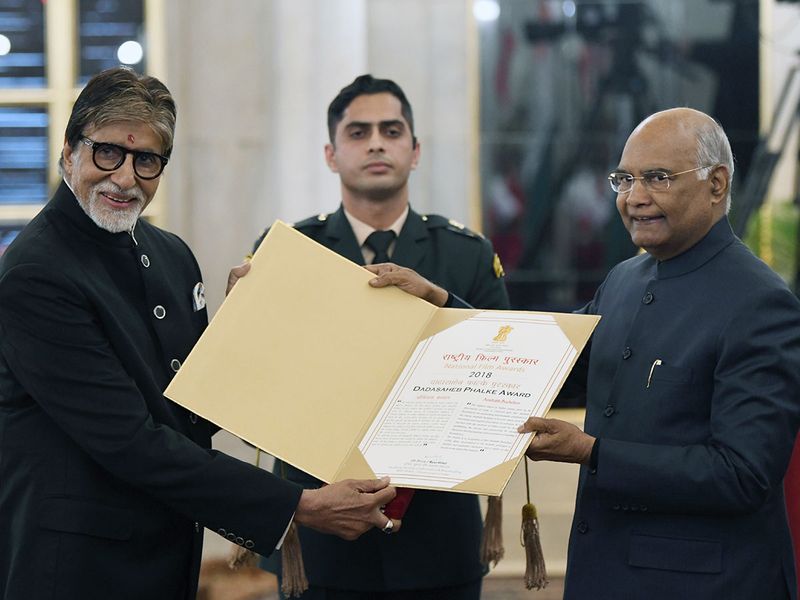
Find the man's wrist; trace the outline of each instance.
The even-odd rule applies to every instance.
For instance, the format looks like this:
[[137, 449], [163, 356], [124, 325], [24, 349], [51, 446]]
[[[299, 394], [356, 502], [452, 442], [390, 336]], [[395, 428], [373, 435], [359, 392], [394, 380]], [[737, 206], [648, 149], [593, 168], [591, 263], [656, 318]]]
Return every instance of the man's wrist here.
[[316, 498], [315, 498], [317, 490], [313, 489], [304, 489], [301, 494], [300, 498], [295, 510], [294, 517], [294, 521], [298, 524], [303, 525], [307, 524], [306, 515], [313, 514], [316, 509]]
[[593, 438], [593, 440], [588, 459], [587, 463], [586, 463], [591, 473], [595, 473], [597, 469], [600, 442], [600, 438]]
[[432, 289], [426, 300], [435, 305], [439, 307], [443, 307], [446, 306], [450, 296], [449, 292], [442, 288], [436, 285], [432, 285]]

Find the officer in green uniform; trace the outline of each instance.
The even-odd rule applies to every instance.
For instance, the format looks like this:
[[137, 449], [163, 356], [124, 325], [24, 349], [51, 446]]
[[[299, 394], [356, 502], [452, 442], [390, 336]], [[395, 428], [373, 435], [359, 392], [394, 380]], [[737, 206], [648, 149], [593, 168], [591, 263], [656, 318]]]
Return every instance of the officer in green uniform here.
[[[300, 232], [358, 264], [390, 262], [410, 268], [476, 308], [506, 309], [509, 305], [501, 265], [489, 241], [456, 222], [437, 215], [420, 215], [408, 207], [408, 177], [419, 161], [420, 145], [414, 135], [412, 109], [401, 88], [392, 81], [362, 74], [340, 92], [327, 109], [330, 143], [325, 146], [326, 163], [341, 179], [342, 204], [336, 212], [312, 217], [294, 225]], [[306, 600], [406, 599], [479, 600], [482, 578], [486, 570], [479, 557], [482, 524], [477, 497], [471, 495], [417, 490], [404, 516], [400, 531], [388, 536], [379, 531], [369, 532], [352, 544], [302, 527], [300, 533], [304, 563], [310, 587], [301, 597]], [[278, 464], [275, 471], [307, 487], [319, 486], [319, 481], [289, 466]]]

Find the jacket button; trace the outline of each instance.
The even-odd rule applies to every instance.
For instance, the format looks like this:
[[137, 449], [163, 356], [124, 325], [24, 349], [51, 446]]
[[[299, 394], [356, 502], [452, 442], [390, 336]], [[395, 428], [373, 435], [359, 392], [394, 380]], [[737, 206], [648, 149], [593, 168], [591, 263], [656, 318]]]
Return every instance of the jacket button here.
[[625, 504], [623, 504], [622, 507], [623, 512], [627, 512], [629, 510], [629, 506]]
[[237, 545], [242, 546], [244, 543], [244, 539], [241, 537], [236, 537], [236, 538], [234, 541]]
[[629, 359], [632, 355], [632, 351], [630, 347], [626, 347], [623, 352], [621, 357], [625, 360]]
[[196, 424], [198, 420], [197, 414], [189, 412], [189, 419], [192, 424]]
[[654, 300], [654, 296], [651, 291], [650, 293], [649, 290], [644, 296], [642, 299], [642, 302], [647, 305], [651, 304]]
[[619, 504], [616, 504], [612, 506], [612, 510], [617, 511], [619, 511], [621, 507], [620, 506]]
[[150, 266], [150, 261], [149, 257], [145, 254], [141, 254], [141, 262], [144, 267], [147, 268]]
[[225, 536], [229, 541], [233, 541], [236, 537], [234, 533], [230, 532]]
[[228, 533], [227, 532], [224, 528], [221, 528], [217, 530], [217, 533], [222, 536], [224, 536]]
[[157, 305], [153, 310], [153, 312], [154, 316], [158, 319], [163, 319], [166, 315], [166, 311], [164, 307], [160, 305]]
[[615, 412], [615, 408], [613, 406], [609, 405], [604, 409], [604, 410], [603, 414], [607, 417], [611, 417]]
[[173, 358], [170, 362], [170, 366], [173, 371], [177, 373], [181, 367], [181, 363], [179, 359]]
[[254, 542], [251, 540], [246, 540], [244, 543], [244, 547], [247, 549], [252, 549], [254, 546]]
[[577, 527], [577, 531], [582, 534], [585, 534], [588, 530], [588, 524], [584, 521], [583, 520], [578, 522]]

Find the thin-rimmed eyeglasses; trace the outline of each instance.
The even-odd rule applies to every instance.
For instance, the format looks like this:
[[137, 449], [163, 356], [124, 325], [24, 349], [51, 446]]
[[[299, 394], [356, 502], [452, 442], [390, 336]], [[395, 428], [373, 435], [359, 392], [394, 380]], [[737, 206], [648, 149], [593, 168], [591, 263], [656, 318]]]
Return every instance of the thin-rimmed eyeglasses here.
[[659, 170], [645, 172], [638, 177], [626, 172], [613, 172], [608, 176], [608, 180], [614, 192], [619, 193], [626, 193], [631, 190], [635, 181], [641, 181], [643, 186], [649, 191], [654, 192], [663, 192], [668, 190], [673, 179], [681, 175], [697, 171], [703, 169], [714, 167], [716, 165], [706, 165], [675, 173], [671, 173]]

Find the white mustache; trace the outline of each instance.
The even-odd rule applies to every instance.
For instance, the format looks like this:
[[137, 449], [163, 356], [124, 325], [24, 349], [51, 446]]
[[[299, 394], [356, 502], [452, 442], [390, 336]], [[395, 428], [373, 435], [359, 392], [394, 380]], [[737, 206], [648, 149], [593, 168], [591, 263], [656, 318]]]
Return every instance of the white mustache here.
[[128, 189], [124, 190], [118, 185], [111, 182], [103, 182], [95, 186], [94, 191], [98, 193], [108, 192], [134, 198], [140, 203], [144, 202], [144, 194], [138, 186], [134, 186]]

